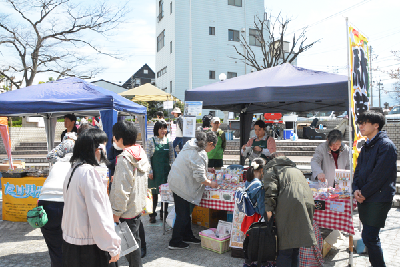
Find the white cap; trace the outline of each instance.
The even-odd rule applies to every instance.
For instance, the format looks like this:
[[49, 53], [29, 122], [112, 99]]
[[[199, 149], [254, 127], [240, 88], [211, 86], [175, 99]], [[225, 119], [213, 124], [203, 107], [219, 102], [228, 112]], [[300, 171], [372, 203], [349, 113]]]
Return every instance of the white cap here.
[[172, 111], [171, 114], [176, 113], [177, 113], [181, 114], [181, 111], [179, 107], [175, 107]]
[[212, 123], [219, 122], [220, 124], [220, 118], [218, 117], [213, 117], [212, 122], [211, 120]]

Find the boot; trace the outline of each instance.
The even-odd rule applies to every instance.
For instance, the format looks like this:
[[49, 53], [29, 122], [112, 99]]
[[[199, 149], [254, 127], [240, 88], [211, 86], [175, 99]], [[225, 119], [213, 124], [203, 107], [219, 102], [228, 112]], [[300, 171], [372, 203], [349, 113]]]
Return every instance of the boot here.
[[156, 223], [156, 215], [150, 214], [149, 217], [150, 218], [149, 221], [151, 223]]

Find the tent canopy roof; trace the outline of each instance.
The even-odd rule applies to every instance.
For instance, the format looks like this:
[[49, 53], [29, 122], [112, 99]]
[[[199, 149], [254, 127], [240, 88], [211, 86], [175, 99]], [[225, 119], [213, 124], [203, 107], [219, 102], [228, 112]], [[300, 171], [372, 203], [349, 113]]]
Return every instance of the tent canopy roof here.
[[121, 93], [119, 93], [119, 95], [129, 97], [134, 97], [130, 100], [135, 101], [166, 101], [171, 100], [177, 101], [180, 100], [170, 94], [163, 91], [149, 83], [140, 86], [126, 91]]
[[293, 66], [290, 64], [286, 63], [278, 66], [245, 75], [189, 90], [185, 91], [185, 101], [203, 101], [203, 108], [215, 109], [219, 109], [227, 111], [239, 112], [246, 108], [246, 111], [251, 113], [274, 112], [279, 112], [283, 113], [292, 112], [325, 111], [340, 111], [348, 109], [348, 77], [346, 76], [311, 70]]
[[71, 113], [88, 115], [95, 114], [98, 116], [100, 110], [115, 110], [125, 114], [130, 114], [143, 115], [147, 114], [147, 108], [138, 104], [134, 103], [115, 93], [80, 79], [73, 77], [38, 85], [31, 86], [2, 94], [0, 94], [0, 116], [17, 116], [37, 114], [42, 115], [47, 113], [60, 114]]

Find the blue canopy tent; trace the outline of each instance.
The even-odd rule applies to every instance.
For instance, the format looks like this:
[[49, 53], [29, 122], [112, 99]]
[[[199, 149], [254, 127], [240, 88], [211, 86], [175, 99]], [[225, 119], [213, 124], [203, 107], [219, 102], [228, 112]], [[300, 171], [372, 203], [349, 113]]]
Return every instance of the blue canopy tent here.
[[[185, 91], [185, 101], [203, 101], [203, 108], [221, 110], [241, 113], [240, 124], [241, 135], [240, 144], [240, 148], [248, 140], [249, 130], [253, 115], [253, 113], [262, 113], [266, 112], [273, 113], [303, 112], [314, 111], [343, 111], [348, 110], [348, 77], [344, 75], [340, 75], [306, 69], [293, 66], [290, 64], [286, 63], [281, 65], [245, 75]], [[241, 157], [241, 164], [245, 162]]]
[[112, 125], [117, 122], [118, 115], [137, 115], [140, 123], [143, 145], [146, 139], [147, 108], [131, 101], [113, 92], [87, 82], [78, 78], [67, 78], [61, 80], [32, 86], [9, 92], [0, 95], [0, 116], [43, 116], [45, 120], [48, 150], [50, 151], [53, 147], [55, 136], [55, 127], [57, 118], [69, 113], [73, 113], [78, 116], [101, 116], [104, 130], [107, 134], [109, 138], [107, 145], [108, 150], [112, 144]]

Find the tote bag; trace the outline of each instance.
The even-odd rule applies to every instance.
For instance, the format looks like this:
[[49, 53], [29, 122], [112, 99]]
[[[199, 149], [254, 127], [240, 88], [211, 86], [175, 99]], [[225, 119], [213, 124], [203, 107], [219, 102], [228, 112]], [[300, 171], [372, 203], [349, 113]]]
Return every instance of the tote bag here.
[[153, 202], [152, 189], [147, 189], [147, 193], [146, 197], [145, 206], [142, 212], [142, 216], [143, 216], [147, 215], [152, 214], [153, 210]]

